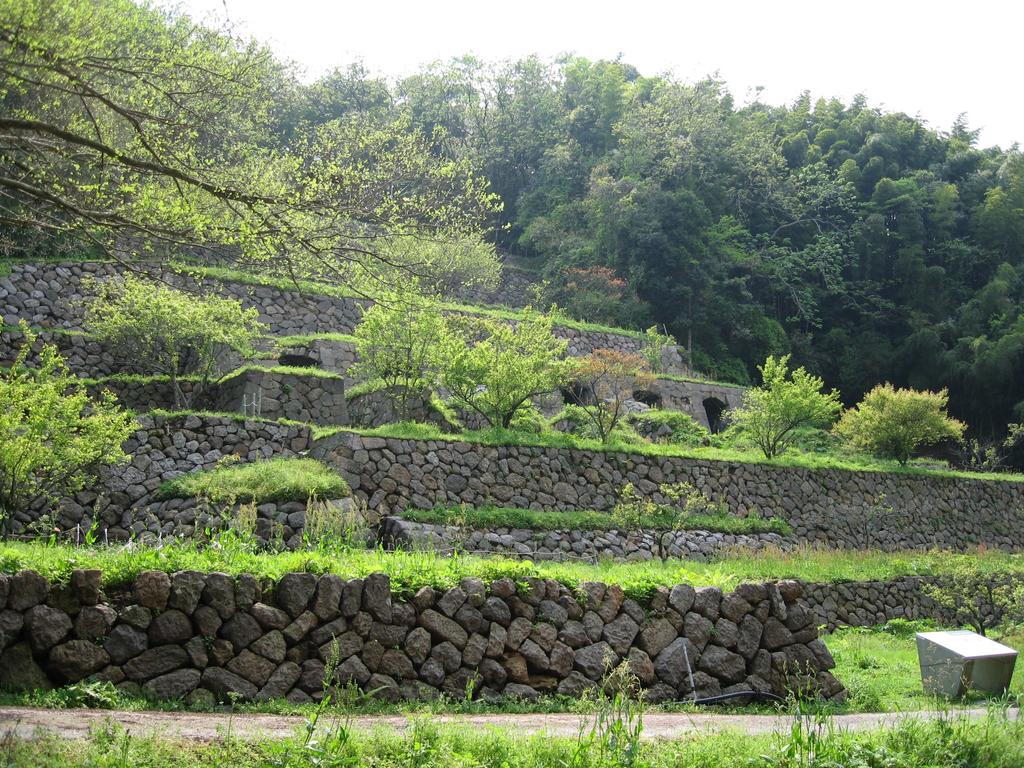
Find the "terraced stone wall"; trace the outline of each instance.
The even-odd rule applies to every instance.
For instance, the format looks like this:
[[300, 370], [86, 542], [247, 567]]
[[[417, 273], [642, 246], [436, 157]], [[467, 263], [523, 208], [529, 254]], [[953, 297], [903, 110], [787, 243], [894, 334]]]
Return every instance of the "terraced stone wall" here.
[[645, 605], [626, 597], [620, 587], [590, 582], [573, 591], [556, 582], [530, 578], [522, 589], [509, 578], [487, 583], [470, 577], [447, 591], [424, 587], [413, 595], [394, 594], [386, 574], [347, 580], [331, 575], [288, 573], [275, 583], [251, 577], [199, 572], [143, 572], [126, 589], [103, 594], [100, 571], [75, 570], [68, 585], [54, 585], [31, 570], [0, 578], [0, 687], [19, 689], [44, 689], [89, 678], [109, 681], [126, 691], [159, 699], [181, 698], [192, 704], [284, 698], [296, 703], [317, 700], [330, 688], [354, 683], [370, 695], [391, 701], [451, 697], [534, 699], [543, 692], [577, 696], [598, 683], [610, 668], [625, 661], [655, 701], [734, 694], [769, 692], [781, 695], [799, 689], [837, 700], [846, 692], [828, 670], [835, 666], [795, 582], [744, 584], [725, 596], [718, 588], [681, 585], [658, 589]]
[[393, 514], [411, 507], [430, 508], [439, 505], [497, 505], [548, 510], [611, 509], [624, 483], [631, 482], [642, 492], [657, 497], [660, 483], [689, 482], [737, 516], [756, 515], [785, 519], [799, 540], [856, 548], [907, 549], [924, 548], [969, 549], [982, 545], [1010, 549], [1024, 548], [1024, 483], [909, 473], [861, 472], [799, 468], [626, 453], [518, 446], [489, 447], [460, 441], [410, 440], [361, 436], [343, 432], [316, 442], [311, 453], [337, 466], [353, 489], [372, 509]]
[[[118, 264], [101, 262], [70, 263], [13, 264], [9, 275], [0, 277], [0, 315], [7, 324], [16, 325], [21, 318], [33, 326], [81, 330], [86, 295], [82, 278], [108, 279], [121, 273], [122, 269]], [[334, 332], [351, 333], [361, 318], [364, 299], [338, 298], [270, 287], [230, 282], [217, 283], [218, 294], [238, 299], [245, 305], [257, 308], [271, 335], [284, 336]], [[583, 330], [560, 326], [555, 329], [556, 334], [568, 340], [570, 355], [582, 355], [600, 347], [639, 354], [644, 342], [636, 336]], [[197, 281], [154, 264], [148, 269], [170, 284], [193, 289], [213, 285], [212, 281]], [[686, 373], [686, 369], [678, 350], [668, 350], [668, 361], [673, 372]]]
[[52, 506], [18, 511], [13, 518], [13, 534], [24, 534], [34, 522], [45, 516], [52, 516], [52, 523], [63, 531], [87, 531], [96, 520], [100, 537], [115, 540], [126, 539], [134, 530], [135, 518], [149, 505], [154, 504], [157, 490], [163, 482], [188, 472], [213, 468], [224, 456], [233, 455], [245, 462], [280, 456], [294, 456], [307, 451], [313, 442], [309, 427], [290, 424], [216, 417], [144, 415], [137, 417], [138, 428], [123, 447], [132, 458], [129, 464], [102, 470], [98, 484]]
[[744, 534], [729, 534], [699, 530], [669, 532], [652, 530], [629, 531], [564, 529], [560, 530], [537, 530], [502, 527], [484, 529], [409, 521], [397, 516], [390, 516], [382, 520], [380, 540], [385, 547], [446, 552], [458, 551], [478, 555], [500, 555], [542, 561], [578, 561], [594, 563], [607, 559], [617, 561], [638, 562], [668, 558], [681, 558], [697, 561], [706, 561], [732, 550], [754, 551], [768, 547], [782, 550], [791, 546], [791, 541], [776, 533]]

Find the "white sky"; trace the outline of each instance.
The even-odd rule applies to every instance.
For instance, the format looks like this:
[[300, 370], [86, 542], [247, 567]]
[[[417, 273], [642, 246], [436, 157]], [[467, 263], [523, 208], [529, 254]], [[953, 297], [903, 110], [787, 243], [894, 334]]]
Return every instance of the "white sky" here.
[[980, 145], [1024, 143], [1024, 102], [1022, 98], [1024, 6], [1019, 0], [961, 2], [909, 0], [789, 0], [777, 3], [752, 0], [652, 1], [507, 0], [497, 3], [457, 0], [177, 0], [181, 8], [197, 19], [222, 22], [226, 10], [237, 31], [269, 43], [279, 54], [300, 64], [309, 79], [359, 58], [373, 71], [393, 78], [413, 72], [421, 64], [470, 52], [483, 59], [517, 58], [534, 53], [549, 58], [568, 51], [594, 59], [622, 56], [647, 76], [669, 71], [687, 82], [718, 70], [739, 102], [746, 101], [751, 88], [763, 85], [762, 102], [790, 103], [806, 88], [814, 98], [837, 96], [846, 101], [863, 92], [871, 104], [921, 117], [936, 129], [947, 130], [960, 112], [967, 112], [971, 128], [982, 128]]

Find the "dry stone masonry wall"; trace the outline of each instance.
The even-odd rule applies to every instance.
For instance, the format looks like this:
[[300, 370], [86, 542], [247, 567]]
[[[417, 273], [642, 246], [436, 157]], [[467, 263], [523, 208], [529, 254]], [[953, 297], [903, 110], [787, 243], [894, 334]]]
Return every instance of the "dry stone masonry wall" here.
[[[54, 523], [64, 531], [88, 530], [95, 520], [106, 539], [123, 539], [129, 537], [135, 515], [155, 502], [155, 493], [163, 482], [186, 473], [215, 467], [225, 456], [232, 455], [243, 461], [252, 461], [279, 456], [294, 456], [308, 451], [312, 442], [311, 432], [306, 426], [215, 417], [146, 415], [137, 417], [137, 430], [122, 447], [132, 457], [129, 464], [103, 470], [98, 484], [60, 502], [48, 513], [55, 516]], [[44, 515], [44, 510], [37, 508], [15, 512], [13, 533], [24, 533]]]
[[825, 470], [573, 449], [514, 446], [486, 446], [459, 441], [392, 439], [342, 432], [316, 442], [312, 454], [336, 465], [354, 490], [374, 510], [395, 514], [411, 507], [428, 509], [438, 505], [499, 505], [547, 510], [611, 509], [624, 483], [631, 482], [642, 492], [656, 497], [661, 483], [689, 482], [713, 499], [725, 503], [732, 514], [782, 518], [800, 540], [854, 548], [909, 549], [932, 548], [964, 549], [983, 545], [1008, 549], [1024, 548], [1024, 483], [919, 474]]
[[763, 548], [786, 549], [791, 543], [777, 533], [745, 534], [730, 534], [698, 530], [665, 532], [651, 530], [624, 532], [613, 530], [539, 530], [499, 527], [486, 530], [410, 521], [397, 516], [390, 516], [382, 520], [380, 539], [383, 545], [390, 548], [427, 549], [444, 552], [460, 551], [471, 554], [512, 556], [542, 561], [581, 561], [593, 563], [607, 559], [618, 561], [637, 562], [668, 558], [682, 558], [694, 561], [706, 561], [731, 550], [756, 551]]
[[725, 596], [717, 587], [660, 587], [644, 606], [616, 587], [590, 581], [574, 592], [556, 582], [530, 578], [522, 588], [509, 578], [487, 583], [470, 577], [447, 591], [424, 587], [413, 595], [394, 594], [386, 574], [347, 580], [331, 575], [288, 573], [276, 583], [248, 576], [193, 572], [142, 572], [126, 590], [102, 593], [100, 571], [78, 570], [67, 585], [55, 585], [30, 570], [0, 578], [0, 688], [42, 689], [86, 679], [107, 680], [130, 693], [197, 704], [282, 698], [299, 703], [320, 699], [329, 688], [354, 684], [375, 697], [390, 701], [431, 699], [439, 696], [534, 699], [544, 692], [576, 696], [597, 684], [610, 668], [624, 661], [647, 689], [648, 700], [661, 701], [735, 693], [808, 691], [838, 701], [846, 692], [828, 670], [835, 666], [795, 582], [744, 584]]

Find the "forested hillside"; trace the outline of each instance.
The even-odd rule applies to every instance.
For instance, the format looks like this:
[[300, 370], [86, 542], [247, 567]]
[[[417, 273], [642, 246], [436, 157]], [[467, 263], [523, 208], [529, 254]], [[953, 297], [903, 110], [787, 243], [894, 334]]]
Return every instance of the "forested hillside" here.
[[[370, 290], [400, 269], [424, 272], [424, 280], [476, 280], [490, 269], [482, 236], [543, 274], [549, 283], [538, 300], [590, 321], [642, 328], [658, 323], [691, 349], [693, 368], [720, 379], [749, 383], [767, 355], [788, 352], [853, 402], [880, 380], [926, 389], [950, 388], [951, 411], [985, 439], [1024, 419], [1024, 321], [1020, 314], [1024, 244], [1024, 159], [1018, 149], [980, 148], [965, 119], [945, 131], [857, 99], [849, 104], [805, 96], [789, 107], [738, 103], [715, 78], [692, 84], [642, 75], [626, 63], [573, 58], [494, 63], [461, 58], [392, 83], [352, 64], [308, 85], [267, 51], [120, 0], [64, 3], [58, 15], [40, 11], [46, 3], [5, 1], [3, 118], [0, 133], [1, 244], [10, 256], [37, 256], [130, 243], [145, 251], [224, 243], [260, 263], [298, 274], [335, 269]], [[168, 63], [147, 79], [138, 74], [152, 50]], [[425, 252], [422, 242], [462, 243], [456, 252]]]
[[[495, 234], [501, 246], [535, 260], [553, 284], [550, 298], [592, 319], [634, 325], [655, 321], [692, 346], [696, 368], [744, 383], [768, 353], [788, 351], [853, 402], [878, 381], [951, 391], [952, 409], [982, 435], [997, 434], [1023, 414], [1024, 322], [1020, 315], [1024, 245], [1024, 158], [1017, 149], [980, 148], [965, 119], [943, 132], [904, 114], [880, 111], [859, 98], [849, 104], [806, 96], [783, 108], [756, 103], [739, 108], [723, 84], [712, 78], [692, 85], [642, 76], [628, 64], [570, 59], [551, 66], [535, 60], [490, 66], [466, 59], [427, 69], [399, 84], [392, 94], [395, 106], [426, 131], [445, 129], [439, 151], [474, 158], [505, 203]], [[318, 95], [332, 94], [339, 109], [386, 99], [384, 86], [351, 71], [330, 77], [317, 86]]]

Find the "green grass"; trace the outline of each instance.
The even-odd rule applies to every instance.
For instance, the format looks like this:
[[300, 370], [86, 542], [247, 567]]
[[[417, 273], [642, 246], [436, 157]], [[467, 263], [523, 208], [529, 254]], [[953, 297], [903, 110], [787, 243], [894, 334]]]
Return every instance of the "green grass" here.
[[159, 499], [201, 497], [215, 503], [250, 502], [260, 503], [275, 502], [306, 501], [310, 498], [329, 499], [348, 497], [351, 492], [345, 480], [329, 467], [315, 460], [306, 458], [274, 458], [269, 460], [229, 465], [179, 476], [161, 485], [156, 494]]
[[349, 334], [341, 333], [314, 333], [312, 334], [300, 334], [277, 337], [273, 337], [274, 345], [280, 349], [306, 346], [315, 342], [322, 341], [339, 342], [352, 344], [356, 344], [356, 337]]
[[729, 591], [741, 582], [793, 578], [819, 583], [892, 579], [909, 575], [940, 575], [962, 563], [980, 575], [1010, 572], [1024, 575], [1024, 555], [991, 551], [980, 554], [924, 553], [891, 553], [803, 548], [785, 552], [761, 550], [755, 558], [743, 552], [706, 563], [678, 560], [625, 563], [536, 562], [499, 557], [443, 556], [430, 551], [395, 551], [324, 548], [315, 550], [272, 553], [231, 546], [203, 547], [187, 542], [172, 542], [161, 548], [81, 547], [7, 541], [0, 544], [0, 572], [10, 573], [29, 568], [57, 581], [66, 581], [74, 568], [99, 568], [108, 587], [129, 584], [143, 570], [175, 571], [188, 569], [253, 575], [275, 579], [288, 572], [334, 573], [348, 579], [379, 572], [390, 575], [394, 589], [409, 595], [424, 586], [448, 588], [471, 576], [490, 581], [507, 576], [519, 582], [531, 577], [552, 578], [573, 589], [586, 580], [619, 584], [635, 599], [645, 600], [656, 587], [683, 583], [718, 586]]
[[[458, 525], [476, 528], [513, 528], [537, 530], [619, 530], [620, 526], [610, 514], [596, 511], [578, 511], [554, 512], [489, 506], [474, 508], [437, 507], [432, 509], [407, 509], [400, 514], [402, 518], [415, 522], [448, 525]], [[708, 514], [688, 516], [682, 525], [682, 530], [702, 530], [735, 534], [748, 534], [770, 532], [786, 535], [792, 531], [783, 521]], [[657, 530], [671, 530], [675, 524], [675, 514], [666, 512], [641, 519], [641, 528]]]
[[322, 369], [311, 367], [283, 366], [284, 365], [268, 366], [244, 365], [224, 375], [219, 381], [223, 382], [244, 374], [251, 372], [268, 373], [339, 380], [343, 378], [340, 374]]
[[610, 729], [602, 735], [587, 724], [576, 739], [519, 733], [510, 728], [496, 729], [437, 723], [426, 717], [414, 718], [402, 733], [389, 729], [370, 731], [354, 729], [348, 723], [325, 717], [311, 730], [298, 729], [292, 738], [244, 740], [227, 733], [212, 742], [179, 740], [166, 735], [138, 736], [110, 724], [96, 729], [84, 741], [44, 735], [31, 741], [9, 738], [4, 745], [6, 765], [40, 768], [145, 766], [149, 768], [211, 768], [228, 765], [237, 768], [287, 768], [361, 766], [369, 768], [679, 768], [937, 768], [1020, 768], [1024, 763], [1024, 720], [1009, 719], [1003, 710], [995, 709], [978, 722], [955, 716], [932, 722], [903, 721], [883, 730], [853, 733], [831, 725], [827, 719], [794, 721], [794, 729], [773, 735], [748, 736], [732, 732], [698, 732], [682, 739], [641, 741], [628, 737], [627, 719], [613, 714], [605, 720]]
[[728, 388], [741, 389], [746, 389], [750, 386], [741, 384], [710, 379], [696, 375], [686, 376], [670, 374], [657, 374], [654, 378], [687, 383], [706, 384]]

